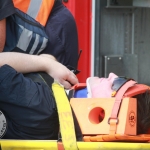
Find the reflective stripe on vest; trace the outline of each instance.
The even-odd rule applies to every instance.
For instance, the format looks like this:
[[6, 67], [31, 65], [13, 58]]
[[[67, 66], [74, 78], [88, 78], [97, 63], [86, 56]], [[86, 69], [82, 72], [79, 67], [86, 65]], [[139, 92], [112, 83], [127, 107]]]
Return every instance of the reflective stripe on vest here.
[[46, 23], [51, 11], [54, 4], [54, 1], [56, 0], [13, 0], [14, 6], [25, 13], [26, 13], [36, 20], [37, 21], [44, 26], [45, 26]]
[[39, 34], [35, 34], [35, 33], [27, 29], [20, 25], [18, 25], [22, 28], [22, 32], [19, 39], [17, 46], [18, 48], [23, 50], [23, 51], [27, 53], [28, 52], [30, 54], [38, 54], [44, 49], [47, 44], [47, 40], [48, 41], [45, 37], [41, 37]]

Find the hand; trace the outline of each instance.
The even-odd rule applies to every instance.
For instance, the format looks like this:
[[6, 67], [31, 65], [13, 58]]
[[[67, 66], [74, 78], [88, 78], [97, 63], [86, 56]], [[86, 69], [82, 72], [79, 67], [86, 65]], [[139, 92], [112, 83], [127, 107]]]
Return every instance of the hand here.
[[44, 59], [48, 59], [49, 63], [47, 63], [47, 71], [45, 71], [59, 83], [64, 86], [65, 89], [70, 89], [72, 86], [73, 85], [78, 83], [78, 80], [75, 74], [72, 72], [66, 67], [60, 63], [55, 60], [57, 59], [54, 59], [51, 55], [45, 55], [47, 54], [41, 55], [39, 55], [46, 58]]

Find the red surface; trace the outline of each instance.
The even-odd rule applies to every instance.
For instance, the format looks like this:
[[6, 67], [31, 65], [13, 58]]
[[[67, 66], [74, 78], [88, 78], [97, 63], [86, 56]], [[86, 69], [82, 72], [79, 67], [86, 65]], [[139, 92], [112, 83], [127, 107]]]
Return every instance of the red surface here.
[[79, 46], [79, 51], [81, 48], [82, 52], [82, 53], [79, 60], [78, 65], [78, 69], [82, 72], [77, 75], [79, 79], [79, 81], [83, 83], [86, 82], [86, 78], [90, 76], [91, 67], [90, 69], [91, 59], [90, 57], [91, 53], [91, 8], [92, 8], [91, 4], [91, 0], [67, 0], [69, 1], [63, 4], [71, 11], [71, 12], [75, 18], [77, 25], [78, 32]]

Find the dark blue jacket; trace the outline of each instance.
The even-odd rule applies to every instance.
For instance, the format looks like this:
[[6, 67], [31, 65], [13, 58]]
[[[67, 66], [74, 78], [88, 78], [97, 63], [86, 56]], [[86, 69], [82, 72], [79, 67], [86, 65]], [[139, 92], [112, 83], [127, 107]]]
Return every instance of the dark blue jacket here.
[[[3, 65], [5, 66], [0, 67], [0, 109], [4, 114], [6, 118], [7, 122], [7, 128], [6, 133], [3, 138], [6, 139], [57, 139], [59, 128], [58, 115], [57, 113], [55, 101], [52, 92], [49, 88], [43, 81], [37, 82], [33, 82], [30, 78], [26, 77], [26, 79], [21, 73], [17, 73], [14, 69], [7, 65]], [[35, 74], [35, 79], [39, 77]], [[31, 75], [34, 76], [34, 74]]]
[[47, 47], [46, 48], [42, 53], [45, 53], [54, 55], [57, 59], [60, 62], [66, 66], [69, 65], [73, 67], [77, 67], [78, 51], [78, 39], [77, 28], [75, 20], [70, 11], [62, 4], [61, 0], [56, 0], [56, 1], [53, 8], [47, 23], [45, 28], [46, 30], [46, 32], [49, 38], [49, 42]]

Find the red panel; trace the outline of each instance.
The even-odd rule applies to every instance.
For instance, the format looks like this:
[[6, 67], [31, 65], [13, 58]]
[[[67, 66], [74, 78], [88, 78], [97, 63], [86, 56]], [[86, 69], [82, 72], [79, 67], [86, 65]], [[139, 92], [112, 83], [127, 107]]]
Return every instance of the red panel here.
[[90, 69], [91, 60], [91, 56], [90, 58], [91, 52], [91, 0], [68, 0], [68, 2], [64, 2], [65, 6], [69, 9], [75, 18], [77, 25], [78, 32], [79, 44], [79, 51], [81, 48], [82, 52], [78, 65], [78, 69], [81, 70], [81, 74], [80, 72], [78, 76], [80, 82], [85, 82], [87, 77], [91, 76], [90, 75], [90, 73], [91, 67]]

